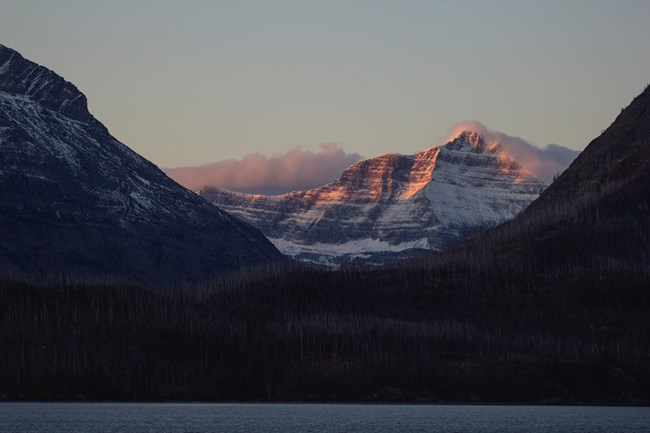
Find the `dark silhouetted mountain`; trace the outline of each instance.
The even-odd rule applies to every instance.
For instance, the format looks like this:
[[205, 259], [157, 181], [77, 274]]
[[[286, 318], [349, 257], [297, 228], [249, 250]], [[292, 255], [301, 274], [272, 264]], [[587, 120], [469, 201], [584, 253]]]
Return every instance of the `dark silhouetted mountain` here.
[[0, 45], [0, 256], [0, 267], [3, 273], [34, 275], [52, 273], [119, 276], [145, 280], [172, 281], [205, 279], [229, 270], [281, 260], [281, 255], [258, 230], [220, 210], [174, 182], [154, 165], [111, 136], [106, 128], [88, 112], [86, 98], [75, 86], [48, 69], [25, 59], [16, 51]]
[[[552, 208], [564, 207], [568, 202], [574, 204], [574, 209], [588, 206], [617, 193], [626, 194], [629, 189], [636, 189], [639, 185], [647, 186], [648, 169], [650, 158], [650, 91], [647, 87], [615, 120], [600, 136], [593, 140], [563, 174], [528, 209], [527, 214], [533, 214]], [[648, 197], [638, 197], [644, 200]], [[574, 203], [577, 199], [580, 203]]]
[[486, 229], [513, 217], [539, 195], [546, 186], [504, 153], [499, 143], [486, 142], [480, 132], [464, 131], [446, 145], [431, 148], [413, 155], [390, 154], [358, 162], [347, 168], [337, 181], [319, 188], [275, 196], [249, 195], [208, 187], [198, 193], [213, 203], [259, 228], [282, 252], [304, 260], [332, 263], [336, 257], [359, 258], [381, 261], [385, 256], [414, 249], [443, 249], [469, 232]]

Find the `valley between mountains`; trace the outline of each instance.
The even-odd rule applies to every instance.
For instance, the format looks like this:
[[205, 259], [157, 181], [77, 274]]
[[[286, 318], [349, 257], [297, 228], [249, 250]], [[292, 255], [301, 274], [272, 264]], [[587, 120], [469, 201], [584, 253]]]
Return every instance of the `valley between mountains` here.
[[172, 181], [164, 172], [120, 142], [88, 111], [86, 96], [59, 75], [0, 44], [0, 400], [439, 402], [650, 405], [650, 87], [646, 87], [548, 188], [507, 153], [503, 145], [474, 130], [464, 130], [447, 142], [412, 155], [391, 154], [358, 162], [346, 169], [338, 180], [318, 188], [275, 196], [248, 195], [207, 187], [197, 194]]

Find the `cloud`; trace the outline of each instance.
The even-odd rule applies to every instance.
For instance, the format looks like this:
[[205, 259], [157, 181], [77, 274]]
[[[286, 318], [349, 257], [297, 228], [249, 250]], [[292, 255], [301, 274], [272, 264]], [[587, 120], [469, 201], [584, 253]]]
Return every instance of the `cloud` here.
[[205, 186], [221, 187], [238, 192], [272, 195], [299, 190], [304, 190], [320, 186], [336, 180], [347, 167], [362, 159], [361, 155], [354, 153], [348, 154], [336, 144], [323, 144], [318, 152], [306, 151], [298, 147], [281, 155], [267, 156], [257, 153], [249, 155], [240, 160], [231, 159], [195, 167], [165, 168], [166, 174], [186, 188], [196, 191]]
[[557, 144], [550, 144], [543, 148], [535, 146], [523, 139], [500, 132], [491, 130], [478, 121], [465, 121], [454, 125], [449, 131], [443, 143], [451, 141], [463, 131], [468, 130], [480, 132], [487, 142], [496, 142], [500, 143], [505, 153], [515, 160], [528, 171], [543, 181], [550, 183], [556, 174], [565, 170], [580, 152]]
[[[298, 147], [280, 155], [268, 156], [257, 153], [249, 155], [240, 160], [230, 159], [194, 167], [167, 168], [163, 169], [172, 179], [195, 192], [205, 186], [221, 187], [239, 192], [272, 195], [293, 191], [314, 188], [336, 180], [345, 169], [362, 158], [360, 154], [346, 152], [336, 144], [323, 144], [317, 152], [307, 151]], [[491, 130], [478, 121], [468, 121], [456, 124], [450, 130], [442, 144], [452, 140], [461, 132], [467, 129], [480, 132], [487, 142], [499, 142], [507, 154], [538, 178], [550, 183], [554, 175], [565, 170], [580, 152], [555, 144], [550, 144], [543, 148], [539, 148], [520, 138]]]

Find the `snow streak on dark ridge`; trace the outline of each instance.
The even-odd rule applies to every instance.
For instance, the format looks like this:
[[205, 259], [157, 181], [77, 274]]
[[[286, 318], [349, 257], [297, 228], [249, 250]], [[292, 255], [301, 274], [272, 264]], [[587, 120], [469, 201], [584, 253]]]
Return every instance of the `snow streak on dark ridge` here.
[[5, 46], [0, 44], [0, 91], [15, 95], [22, 95], [44, 107], [55, 111], [71, 119], [85, 123], [99, 125], [95, 118], [88, 111], [86, 97], [71, 83], [47, 68], [27, 60], [17, 52]]
[[212, 278], [222, 273], [283, 260], [280, 254], [260, 232], [217, 208], [174, 182], [154, 165], [111, 136], [107, 129], [88, 112], [86, 99], [76, 87], [48, 69], [27, 60], [11, 49], [0, 47], [0, 195], [0, 275], [51, 275], [60, 273], [94, 278], [106, 276], [134, 279], [144, 282], [198, 281]]

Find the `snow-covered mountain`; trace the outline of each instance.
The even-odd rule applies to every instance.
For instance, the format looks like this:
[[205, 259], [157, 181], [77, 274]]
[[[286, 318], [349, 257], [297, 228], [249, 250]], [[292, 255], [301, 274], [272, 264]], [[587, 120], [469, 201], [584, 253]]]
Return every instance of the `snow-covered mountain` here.
[[16, 51], [0, 45], [0, 273], [17, 275], [56, 274], [114, 275], [147, 280], [197, 280], [211, 277], [225, 271], [281, 259], [280, 254], [258, 230], [220, 210], [168, 178], [162, 171], [111, 136], [106, 128], [88, 112], [86, 98], [76, 87], [48, 69], [25, 59]]
[[413, 155], [390, 154], [358, 162], [344, 171], [339, 180], [319, 188], [275, 196], [251, 195], [232, 192], [224, 189], [205, 187], [199, 194], [223, 209], [242, 218], [261, 230], [282, 252], [300, 259], [328, 264], [340, 262], [342, 258], [378, 260], [387, 254], [401, 253], [414, 249], [442, 250], [469, 232], [485, 229], [513, 217], [537, 197], [546, 186], [504, 153], [499, 143], [487, 142], [480, 133], [467, 130], [443, 146], [433, 147]]

